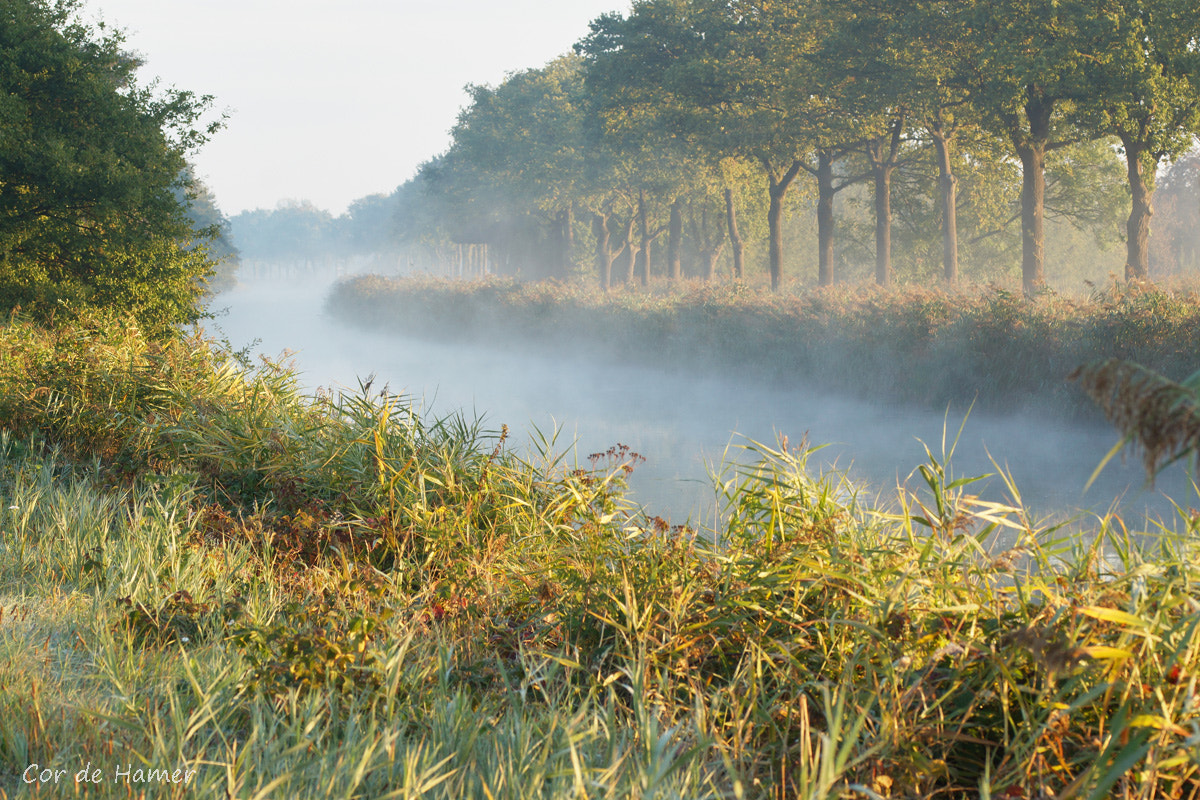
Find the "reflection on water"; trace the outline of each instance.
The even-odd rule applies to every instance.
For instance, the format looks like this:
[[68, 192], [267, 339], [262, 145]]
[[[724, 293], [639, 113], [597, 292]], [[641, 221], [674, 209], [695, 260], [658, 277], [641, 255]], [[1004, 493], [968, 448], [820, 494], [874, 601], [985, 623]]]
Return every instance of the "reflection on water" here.
[[[512, 350], [444, 344], [352, 330], [325, 318], [321, 310], [326, 286], [249, 284], [216, 298], [213, 308], [229, 308], [214, 324], [238, 347], [261, 338], [257, 351], [272, 356], [291, 349], [306, 386], [357, 386], [360, 378], [376, 375], [376, 384], [414, 397], [433, 414], [457, 412], [482, 416], [487, 428], [511, 427], [517, 447], [535, 429], [546, 435], [560, 427], [563, 448], [576, 440], [579, 460], [621, 442], [647, 458], [632, 475], [633, 497], [651, 513], [682, 519], [710, 518], [715, 505], [709, 467], [737, 454], [747, 438], [773, 444], [778, 435], [827, 445], [814, 456], [814, 466], [842, 468], [871, 491], [889, 492], [926, 458], [922, 439], [936, 455], [941, 452], [944, 423], [952, 440], [968, 409], [952, 407], [947, 413], [881, 405], [809, 390], [743, 383], [713, 374], [666, 374], [640, 366], [582, 364], [562, 358], [532, 358]], [[1165, 494], [1196, 506], [1196, 494], [1179, 468], [1160, 481], [1156, 491], [1145, 488], [1139, 461], [1112, 462], [1086, 496], [1082, 491], [1088, 477], [1116, 439], [1111, 429], [1026, 416], [973, 412], [968, 417], [952, 465], [957, 476], [995, 472], [991, 459], [1011, 472], [1028, 508], [1038, 515], [1086, 508], [1102, 513], [1119, 498], [1126, 517], [1139, 517], [1145, 512], [1171, 519], [1172, 507]], [[983, 493], [1004, 500], [1004, 486], [995, 478], [988, 481]]]

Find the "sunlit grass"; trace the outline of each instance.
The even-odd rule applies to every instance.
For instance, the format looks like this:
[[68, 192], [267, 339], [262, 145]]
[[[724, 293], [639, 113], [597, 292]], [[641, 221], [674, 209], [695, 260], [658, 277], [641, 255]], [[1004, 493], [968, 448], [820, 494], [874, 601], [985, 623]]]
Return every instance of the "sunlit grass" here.
[[[422, 419], [405, 399], [373, 391], [305, 396], [287, 368], [243, 365], [203, 339], [148, 347], [135, 332], [42, 331], [15, 320], [0, 331], [0, 374], [5, 396], [0, 455], [0, 789], [9, 796], [174, 797], [764, 797], [1038, 797], [1192, 797], [1200, 795], [1200, 519], [1185, 497], [1174, 525], [1132, 532], [1115, 516], [1093, 517], [1071, 529], [1030, 517], [1010, 482], [1007, 504], [972, 497], [973, 476], [955, 475], [950, 444], [935, 449], [888, 504], [870, 503], [842, 474], [814, 472], [807, 443], [754, 443], [715, 478], [723, 510], [710, 530], [671, 525], [630, 511], [623, 483], [638, 456], [617, 446], [579, 467], [565, 462], [548, 439], [530, 453], [462, 418]], [[113, 782], [117, 769], [195, 770], [189, 784]], [[60, 784], [25, 783], [29, 765], [66, 772]], [[102, 781], [76, 784], [74, 776], [90, 762]]]

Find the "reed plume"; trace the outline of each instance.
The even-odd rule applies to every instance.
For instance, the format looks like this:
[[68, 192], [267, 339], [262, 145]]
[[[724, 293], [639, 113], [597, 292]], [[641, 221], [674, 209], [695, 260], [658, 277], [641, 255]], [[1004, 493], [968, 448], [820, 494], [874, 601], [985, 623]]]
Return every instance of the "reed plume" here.
[[1100, 468], [1124, 446], [1132, 444], [1141, 451], [1148, 478], [1152, 479], [1168, 464], [1190, 455], [1200, 458], [1200, 371], [1182, 382], [1176, 382], [1135, 362], [1118, 359], [1089, 362], [1076, 369], [1069, 377], [1081, 386], [1122, 434], [1122, 438], [1101, 464]]

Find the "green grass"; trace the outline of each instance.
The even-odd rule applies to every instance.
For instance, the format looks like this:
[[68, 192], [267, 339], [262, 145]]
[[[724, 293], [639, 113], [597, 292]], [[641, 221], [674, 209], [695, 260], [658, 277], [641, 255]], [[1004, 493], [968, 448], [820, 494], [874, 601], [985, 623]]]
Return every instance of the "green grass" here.
[[[370, 392], [305, 397], [286, 368], [243, 365], [203, 339], [147, 345], [134, 330], [41, 329], [14, 319], [0, 330], [0, 791], [9, 796], [550, 798], [1033, 797], [1045, 787], [1061, 798], [1200, 796], [1200, 516], [1184, 506], [1170, 530], [1132, 531], [1111, 515], [1060, 525], [1028, 518], [1014, 486], [1008, 505], [979, 501], [943, 454], [934, 453], [887, 508], [867, 507], [840, 475], [810, 472], [807, 445], [749, 443], [749, 457], [717, 478], [725, 512], [710, 530], [675, 527], [631, 513], [621, 494], [635, 455], [617, 447], [580, 468], [556, 456], [550, 443], [530, 455], [463, 418], [422, 419], [403, 398]], [[189, 785], [112, 782], [117, 768], [196, 771]], [[66, 771], [59, 785], [23, 783], [29, 765]], [[90, 762], [105, 780], [77, 785], [73, 776]]]
[[478, 282], [365, 276], [338, 283], [327, 300], [327, 309], [347, 323], [438, 339], [499, 343], [532, 351], [561, 348], [580, 357], [641, 361], [666, 369], [709, 370], [796, 384], [810, 384], [944, 409], [949, 402], [1015, 410], [1031, 404], [1063, 413], [1093, 413], [1091, 403], [1066, 377], [1081, 363], [1103, 358], [1131, 359], [1179, 381], [1196, 370], [1200, 343], [1200, 298], [1193, 287], [1114, 286], [1085, 300], [1048, 295], [1033, 303], [1005, 289], [968, 287], [959, 292], [918, 289], [882, 290], [872, 286], [847, 286], [776, 293], [744, 286], [691, 283], [658, 286], [651, 292], [618, 290], [609, 294], [573, 285], [517, 282], [493, 279]]

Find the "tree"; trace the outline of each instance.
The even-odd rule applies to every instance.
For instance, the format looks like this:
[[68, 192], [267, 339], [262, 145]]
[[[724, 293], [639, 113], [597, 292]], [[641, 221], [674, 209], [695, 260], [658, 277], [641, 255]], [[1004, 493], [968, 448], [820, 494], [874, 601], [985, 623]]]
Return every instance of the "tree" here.
[[[650, 13], [633, 14], [628, 18], [613, 13], [601, 15], [589, 24], [590, 34], [573, 47], [582, 60], [587, 101], [586, 124], [593, 175], [598, 176], [596, 155], [605, 154], [610, 165], [625, 164], [624, 172], [632, 176], [631, 196], [636, 195], [626, 249], [625, 281], [630, 284], [639, 276], [643, 286], [649, 283], [651, 244], [669, 230], [669, 263], [676, 268], [668, 276], [677, 279], [681, 229], [678, 223], [678, 205], [684, 192], [679, 149], [665, 120], [671, 116], [668, 106], [675, 101], [669, 92], [653, 78], [670, 49], [657, 44], [665, 21]], [[642, 8], [642, 12], [660, 7], [653, 2]], [[592, 191], [607, 189], [594, 182]], [[658, 36], [651, 32], [659, 27]]]
[[100, 306], [135, 314], [146, 330], [160, 334], [200, 316], [199, 303], [212, 262], [187, 213], [187, 156], [220, 126], [201, 124], [211, 100], [188, 92], [139, 85], [134, 77], [139, 63], [124, 51], [122, 35], [103, 27], [93, 28], [78, 21], [77, 0], [14, 0], [5, 3], [0, 27], [0, 302], [45, 314], [62, 304]]
[[334, 219], [328, 211], [318, 208], [309, 201], [288, 200], [279, 202], [274, 210], [256, 209], [236, 214], [230, 222], [233, 237], [242, 253], [248, 257], [259, 259], [292, 259], [312, 262], [332, 255], [339, 248], [334, 233]]
[[878, 132], [880, 119], [888, 118], [887, 111], [867, 110], [848, 101], [847, 86], [854, 80], [831, 68], [822, 56], [822, 44], [829, 41], [843, 18], [837, 3], [756, 1], [743, 4], [707, 3], [705, 9], [706, 39], [711, 39], [717, 58], [706, 61], [710, 85], [723, 87], [717, 96], [722, 131], [744, 158], [760, 162], [768, 179], [768, 240], [772, 289], [780, 287], [783, 258], [782, 215], [787, 191], [801, 171], [809, 173], [817, 182], [818, 283], [824, 287], [834, 282], [835, 195], [867, 176], [838, 176], [838, 164]]
[[959, 67], [972, 103], [992, 129], [1008, 138], [1021, 163], [1022, 284], [1026, 295], [1034, 295], [1045, 286], [1045, 178], [1047, 153], [1096, 136], [1096, 132], [1072, 126], [1071, 112], [1092, 93], [1084, 63], [1103, 56], [1103, 40], [1096, 18], [1103, 15], [1097, 4], [1075, 0], [973, 0], [954, 7], [955, 22], [967, 37], [968, 60]]
[[1124, 152], [1131, 202], [1127, 226], [1125, 279], [1142, 280], [1149, 278], [1149, 241], [1155, 177], [1163, 160], [1187, 153], [1200, 126], [1200, 22], [1194, 4], [1171, 0], [1116, 0], [1105, 4], [1105, 13], [1095, 19], [1102, 57], [1085, 60], [1082, 67], [1094, 94], [1081, 107], [1081, 123], [1119, 138]]
[[1157, 183], [1155, 198], [1157, 222], [1151, 237], [1151, 264], [1158, 275], [1180, 274], [1200, 270], [1200, 153], [1193, 151], [1173, 161]]
[[673, 48], [671, 64], [658, 78], [686, 101], [686, 115], [680, 122], [716, 155], [757, 163], [767, 180], [768, 262], [772, 289], [779, 289], [784, 269], [784, 206], [788, 191], [801, 173], [809, 173], [817, 180], [818, 278], [823, 286], [833, 282], [833, 197], [849, 182], [836, 182], [835, 164], [861, 141], [856, 122], [816, 78], [813, 58], [828, 27], [814, 2], [781, 2], [761, 0], [731, 4], [717, 0], [703, 0], [681, 5], [679, 12], [691, 34], [686, 48]]
[[932, 144], [938, 173], [939, 208], [942, 243], [943, 280], [951, 285], [958, 280], [957, 176], [954, 170], [956, 140], [962, 130], [973, 126], [974, 120], [963, 83], [963, 66], [971, 61], [965, 49], [972, 44], [953, 11], [961, 0], [912, 0], [901, 5], [887, 0], [848, 0], [836, 6], [843, 19], [824, 48], [827, 68], [854, 78], [853, 95], [869, 111], [871, 107], [890, 109], [886, 130], [868, 139], [868, 159], [876, 184], [876, 275], [879, 282], [886, 283], [890, 277], [890, 199], [886, 191], [890, 183], [890, 173], [899, 167], [901, 120], [907, 120], [914, 129], [913, 135]]
[[[585, 145], [582, 113], [585, 100], [579, 59], [569, 55], [555, 59], [542, 68], [513, 72], [498, 86], [475, 85], [468, 87], [472, 101], [460, 114], [452, 133], [453, 142], [449, 151], [423, 170], [426, 187], [448, 201], [441, 206], [446, 217], [441, 224], [452, 240], [459, 242], [485, 242], [495, 245], [505, 259], [543, 277], [566, 277], [573, 263], [574, 204], [581, 194], [589, 153]], [[515, 251], [521, 251], [518, 259], [511, 258]]]
[[845, 114], [849, 115], [862, 137], [857, 149], [865, 157], [874, 186], [876, 283], [886, 285], [892, 281], [892, 238], [891, 181], [903, 157], [913, 83], [896, 62], [899, 54], [895, 48], [879, 48], [879, 42], [895, 30], [898, 13], [893, 4], [881, 4], [876, 0], [856, 0], [852, 2], [822, 3], [828, 31], [813, 57], [813, 72], [822, 84], [821, 94], [832, 97]]
[[353, 200], [345, 214], [334, 221], [342, 244], [350, 253], [370, 254], [383, 252], [395, 248], [395, 241], [392, 226], [399, 202], [396, 195], [373, 194]]
[[[731, 208], [736, 231], [736, 211], [733, 191], [725, 195], [731, 170], [719, 147], [714, 145], [705, 112], [695, 101], [696, 86], [679, 75], [690, 67], [691, 60], [704, 54], [703, 43], [695, 16], [683, 0], [652, 0], [635, 4], [631, 15], [605, 14], [590, 23], [590, 34], [574, 47], [585, 59], [590, 118], [597, 124], [615, 152], [630, 165], [637, 187], [638, 261], [643, 282], [648, 278], [650, 243], [666, 233], [666, 276], [673, 280], [681, 278], [685, 235], [684, 209], [691, 204], [720, 199], [726, 204], [722, 230], [728, 224]], [[710, 238], [717, 235], [712, 218], [706, 230], [709, 241], [697, 247], [706, 271], [716, 249]], [[735, 245], [735, 261], [740, 269], [744, 247]]]

